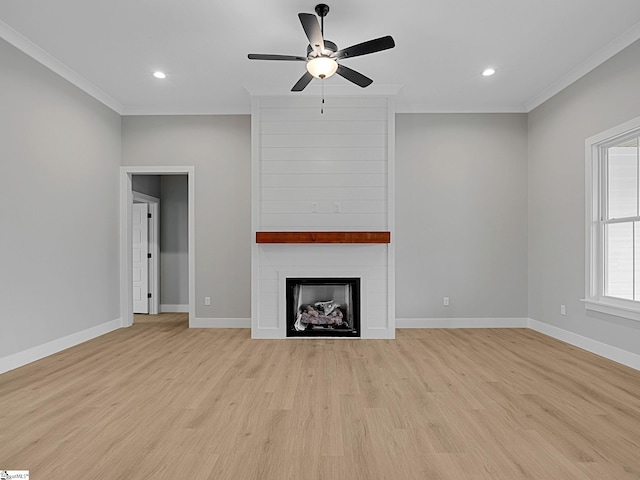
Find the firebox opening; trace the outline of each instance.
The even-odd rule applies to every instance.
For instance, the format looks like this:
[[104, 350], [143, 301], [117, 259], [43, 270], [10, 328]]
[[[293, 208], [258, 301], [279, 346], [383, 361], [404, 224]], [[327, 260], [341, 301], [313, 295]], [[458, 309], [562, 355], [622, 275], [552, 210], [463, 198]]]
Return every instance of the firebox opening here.
[[286, 311], [287, 337], [329, 336], [334, 337], [360, 337], [360, 278], [341, 278], [286, 278]]

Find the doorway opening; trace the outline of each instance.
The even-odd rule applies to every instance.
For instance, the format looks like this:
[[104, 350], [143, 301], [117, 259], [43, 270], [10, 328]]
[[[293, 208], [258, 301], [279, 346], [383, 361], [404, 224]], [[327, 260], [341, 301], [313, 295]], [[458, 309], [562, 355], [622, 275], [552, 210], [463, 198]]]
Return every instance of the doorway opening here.
[[[143, 167], [127, 166], [121, 167], [120, 182], [120, 211], [121, 239], [120, 271], [121, 317], [123, 326], [131, 326], [134, 320], [133, 275], [133, 257], [134, 253], [133, 240], [134, 195], [132, 181], [134, 175], [166, 175], [177, 176], [185, 175], [187, 179], [187, 220], [188, 226], [187, 247], [188, 307], [184, 310], [188, 310], [189, 325], [191, 326], [195, 319], [195, 259], [194, 210], [195, 197], [194, 192], [194, 167]], [[161, 305], [157, 313], [162, 311]], [[158, 296], [160, 288], [157, 288]]]

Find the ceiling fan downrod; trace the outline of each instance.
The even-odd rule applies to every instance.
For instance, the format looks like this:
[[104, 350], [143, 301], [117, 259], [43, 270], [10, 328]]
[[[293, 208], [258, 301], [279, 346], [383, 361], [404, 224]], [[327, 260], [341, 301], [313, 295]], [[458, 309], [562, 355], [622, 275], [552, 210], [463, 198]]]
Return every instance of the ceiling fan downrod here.
[[328, 5], [326, 4], [319, 4], [315, 6], [315, 10], [316, 14], [320, 17], [321, 28], [321, 32], [324, 37], [324, 18], [328, 13], [330, 9]]
[[[322, 36], [324, 37], [324, 18], [328, 13], [330, 9], [328, 5], [324, 4], [318, 4], [315, 8], [315, 12], [320, 18], [320, 27]], [[324, 105], [325, 101], [324, 96], [324, 77], [321, 78], [322, 82], [321, 87], [322, 87], [321, 100], [321, 108], [320, 113], [324, 115]]]

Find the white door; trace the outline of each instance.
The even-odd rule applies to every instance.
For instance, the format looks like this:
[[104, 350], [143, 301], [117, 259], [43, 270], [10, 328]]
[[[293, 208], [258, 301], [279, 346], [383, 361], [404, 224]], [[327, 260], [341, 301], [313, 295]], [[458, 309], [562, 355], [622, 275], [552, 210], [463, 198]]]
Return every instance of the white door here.
[[133, 313], [149, 313], [148, 292], [149, 294], [148, 282], [148, 204], [144, 203], [133, 204], [132, 215], [132, 240], [133, 248], [132, 252], [133, 256]]

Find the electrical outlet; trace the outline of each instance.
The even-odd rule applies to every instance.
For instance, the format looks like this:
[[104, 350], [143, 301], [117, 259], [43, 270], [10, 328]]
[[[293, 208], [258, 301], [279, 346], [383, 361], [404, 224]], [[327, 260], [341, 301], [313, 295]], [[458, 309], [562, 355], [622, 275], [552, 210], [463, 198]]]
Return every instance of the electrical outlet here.
[[311, 206], [312, 210], [312, 213], [318, 213], [319, 211], [319, 206], [318, 202], [312, 202]]
[[445, 306], [449, 306], [449, 297], [444, 296], [446, 297], [443, 298], [443, 305]]
[[208, 296], [204, 298], [204, 303], [206, 306], [210, 306], [211, 304], [211, 297], [208, 297]]
[[562, 315], [566, 315], [566, 306], [563, 304], [561, 304], [560, 309], [560, 314]]
[[334, 202], [334, 213], [341, 213], [341, 204], [338, 202]]

